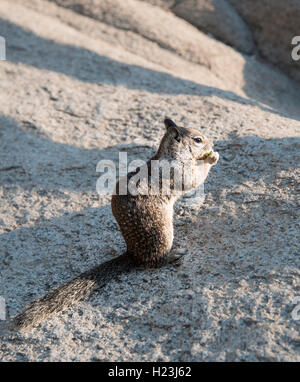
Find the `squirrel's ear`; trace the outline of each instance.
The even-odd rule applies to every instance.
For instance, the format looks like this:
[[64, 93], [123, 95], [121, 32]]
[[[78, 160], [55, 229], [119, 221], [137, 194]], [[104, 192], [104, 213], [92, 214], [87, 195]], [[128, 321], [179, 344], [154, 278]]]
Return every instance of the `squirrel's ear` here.
[[165, 118], [164, 121], [164, 123], [167, 130], [169, 127], [177, 127], [177, 126], [170, 118]]
[[180, 135], [178, 126], [172, 120], [168, 118], [165, 118], [164, 123], [166, 128], [168, 132], [168, 133], [172, 135], [176, 141], [180, 142]]

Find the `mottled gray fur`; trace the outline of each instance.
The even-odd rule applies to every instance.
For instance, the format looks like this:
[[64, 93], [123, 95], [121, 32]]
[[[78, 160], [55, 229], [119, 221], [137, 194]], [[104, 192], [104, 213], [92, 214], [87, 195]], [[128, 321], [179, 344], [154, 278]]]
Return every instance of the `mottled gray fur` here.
[[[50, 292], [45, 296], [31, 303], [25, 310], [13, 319], [13, 327], [20, 330], [35, 326], [48, 317], [69, 307], [76, 302], [87, 297], [96, 289], [106, 284], [121, 273], [128, 272], [135, 267], [158, 267], [178, 260], [170, 255], [173, 239], [173, 213], [175, 201], [184, 193], [204, 182], [211, 167], [216, 164], [219, 158], [218, 152], [212, 152], [213, 142], [204, 136], [197, 130], [178, 126], [171, 120], [166, 118], [164, 122], [166, 129], [157, 152], [146, 164], [148, 171], [147, 180], [151, 181], [151, 160], [174, 162], [181, 164], [184, 171], [190, 171], [192, 179], [188, 186], [184, 185], [184, 189], [177, 189], [171, 177], [169, 195], [162, 194], [161, 182], [158, 194], [152, 195], [150, 186], [146, 195], [141, 190], [142, 184], [137, 195], [118, 195], [118, 183], [116, 187], [116, 195], [112, 196], [111, 205], [113, 214], [119, 225], [127, 246], [126, 253], [110, 261], [104, 263], [80, 275], [71, 281], [66, 283]], [[137, 171], [126, 174], [127, 184]], [[210, 151], [209, 157], [204, 156]]]

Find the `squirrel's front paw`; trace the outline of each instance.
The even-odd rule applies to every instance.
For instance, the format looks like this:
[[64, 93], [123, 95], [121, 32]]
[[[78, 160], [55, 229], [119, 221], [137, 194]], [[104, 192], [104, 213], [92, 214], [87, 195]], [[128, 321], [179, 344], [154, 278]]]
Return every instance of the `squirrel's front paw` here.
[[213, 166], [214, 165], [216, 165], [219, 159], [219, 153], [217, 152], [212, 152], [212, 153], [209, 157], [205, 159], [205, 162], [208, 163]]

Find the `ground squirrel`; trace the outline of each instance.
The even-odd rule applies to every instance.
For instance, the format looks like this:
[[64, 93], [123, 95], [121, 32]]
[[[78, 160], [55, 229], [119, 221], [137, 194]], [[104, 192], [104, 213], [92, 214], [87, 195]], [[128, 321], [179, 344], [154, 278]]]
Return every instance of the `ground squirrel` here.
[[[178, 259], [170, 254], [173, 241], [173, 215], [174, 203], [183, 193], [187, 192], [203, 183], [208, 174], [211, 167], [216, 164], [219, 158], [219, 154], [213, 151], [213, 141], [203, 136], [198, 130], [177, 126], [171, 119], [166, 118], [164, 122], [166, 130], [156, 153], [146, 164], [147, 172], [146, 179], [140, 179], [136, 195], [131, 194], [121, 195], [118, 191], [121, 183], [117, 182], [116, 193], [112, 196], [111, 203], [113, 215], [118, 223], [127, 246], [126, 253], [110, 261], [104, 263], [80, 275], [74, 279], [51, 291], [43, 297], [31, 303], [25, 310], [13, 319], [13, 327], [20, 330], [35, 326], [51, 315], [67, 308], [76, 302], [87, 297], [96, 289], [106, 284], [121, 273], [127, 272], [136, 267], [158, 267], [168, 263], [177, 262]], [[189, 174], [188, 182], [184, 181], [184, 185], [176, 186], [174, 171], [170, 173], [169, 191], [166, 195], [163, 191], [161, 168], [158, 173], [158, 187], [155, 193], [151, 191], [153, 177], [151, 164], [154, 160], [157, 164], [166, 163], [176, 163], [182, 166], [183, 172]], [[135, 171], [128, 173], [124, 180], [129, 184], [140, 168]], [[143, 180], [149, 180], [147, 193], [142, 192]]]

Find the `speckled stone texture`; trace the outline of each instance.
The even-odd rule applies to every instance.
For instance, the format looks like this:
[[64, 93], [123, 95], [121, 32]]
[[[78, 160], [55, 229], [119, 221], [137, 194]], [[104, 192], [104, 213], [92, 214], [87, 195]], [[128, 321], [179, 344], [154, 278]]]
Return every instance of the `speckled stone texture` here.
[[96, 193], [97, 162], [102, 159], [118, 160], [119, 150], [127, 151], [129, 159], [147, 159], [153, 154], [164, 131], [163, 118], [170, 115], [179, 125], [197, 128], [214, 140], [220, 159], [205, 183], [205, 202], [197, 208], [189, 208], [183, 199], [176, 204], [174, 250], [185, 254], [184, 264], [179, 267], [169, 266], [159, 270], [135, 271], [106, 286], [101, 292], [25, 334], [11, 333], [0, 321], [0, 360], [8, 361], [300, 361], [300, 320], [293, 319], [294, 297], [300, 295], [299, 272], [299, 207], [300, 89], [285, 74], [253, 57], [245, 56], [208, 36], [168, 11], [140, 1], [128, 0], [125, 11], [118, 1], [110, 1], [112, 9], [106, 4], [106, 17], [100, 18], [80, 14], [80, 6], [71, 10], [43, 0], [1, 0], [0, 5], [0, 34], [6, 38], [7, 60], [0, 63], [0, 295], [5, 297], [8, 317], [20, 312], [27, 303], [91, 267], [119, 255], [126, 247], [111, 212], [108, 197]]

